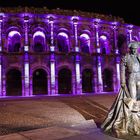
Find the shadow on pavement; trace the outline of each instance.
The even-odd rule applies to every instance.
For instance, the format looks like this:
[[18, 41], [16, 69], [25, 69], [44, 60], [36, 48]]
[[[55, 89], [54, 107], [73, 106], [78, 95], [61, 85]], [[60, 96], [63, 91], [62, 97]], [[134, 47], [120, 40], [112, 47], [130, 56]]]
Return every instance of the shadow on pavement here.
[[81, 114], [82, 114], [85, 119], [88, 120], [93, 119], [97, 126], [98, 127], [100, 127], [101, 124], [104, 120], [107, 114], [108, 110], [109, 109], [104, 106], [96, 102], [91, 99], [85, 98], [78, 98], [80, 99], [75, 99], [69, 100], [65, 99], [61, 99], [61, 101], [71, 107], [76, 110]]

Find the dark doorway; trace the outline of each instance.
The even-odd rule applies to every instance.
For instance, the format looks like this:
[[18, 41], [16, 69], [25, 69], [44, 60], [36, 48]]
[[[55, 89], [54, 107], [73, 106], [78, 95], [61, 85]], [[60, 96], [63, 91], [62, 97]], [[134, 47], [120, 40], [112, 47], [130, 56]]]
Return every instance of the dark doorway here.
[[112, 91], [113, 91], [113, 72], [109, 69], [105, 69], [103, 72], [103, 91], [107, 92]]
[[16, 43], [14, 46], [14, 50], [13, 48], [14, 52], [19, 52], [20, 48], [20, 43]]
[[88, 93], [93, 92], [93, 83], [92, 82], [93, 78], [93, 74], [91, 69], [85, 69], [84, 71], [83, 69], [82, 76], [82, 92], [84, 93]]
[[72, 79], [71, 72], [69, 69], [65, 68], [64, 68], [60, 70], [58, 74], [58, 93], [61, 94], [68, 94], [72, 92], [71, 89], [71, 83]]
[[33, 76], [33, 95], [38, 95], [41, 94], [39, 95], [44, 94], [48, 94], [48, 87], [47, 78], [47, 74], [45, 70], [41, 69], [38, 69], [34, 71]]
[[9, 71], [6, 75], [6, 95], [9, 96], [22, 96], [22, 79], [21, 76], [22, 78], [21, 73], [19, 70], [13, 69]]
[[43, 49], [43, 45], [42, 44], [38, 42], [38, 44], [37, 42], [34, 46], [34, 51], [37, 52], [43, 52], [44, 50]]

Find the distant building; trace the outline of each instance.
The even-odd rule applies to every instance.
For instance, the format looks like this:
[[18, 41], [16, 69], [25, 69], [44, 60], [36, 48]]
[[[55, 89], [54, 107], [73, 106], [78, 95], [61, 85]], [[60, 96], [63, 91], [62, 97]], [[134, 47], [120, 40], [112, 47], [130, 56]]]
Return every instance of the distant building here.
[[58, 9], [50, 10], [46, 8], [22, 7], [18, 7], [16, 8], [0, 8], [0, 97], [7, 96], [20, 96], [45, 95], [71, 94], [75, 95], [89, 93], [94, 94], [94, 93], [98, 94], [108, 92], [118, 92], [120, 85], [120, 56], [127, 52], [127, 43], [133, 39], [139, 39], [140, 31], [140, 27], [126, 24], [122, 18], [86, 12], [79, 11], [73, 10], [75, 11], [64, 10]]

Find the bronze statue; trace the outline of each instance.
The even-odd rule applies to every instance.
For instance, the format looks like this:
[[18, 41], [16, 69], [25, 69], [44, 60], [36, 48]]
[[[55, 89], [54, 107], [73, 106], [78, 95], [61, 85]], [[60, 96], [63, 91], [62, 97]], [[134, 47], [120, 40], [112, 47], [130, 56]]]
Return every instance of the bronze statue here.
[[101, 126], [101, 129], [105, 132], [111, 135], [114, 135], [115, 137], [124, 138], [132, 136], [140, 136], [140, 100], [140, 57], [137, 51], [138, 47], [139, 47], [140, 43], [136, 41], [131, 41], [128, 46], [129, 48], [129, 53], [122, 57], [121, 62], [121, 72], [120, 70], [121, 76], [121, 87], [116, 99], [111, 108], [105, 120]]
[[137, 100], [139, 99], [140, 93], [140, 57], [137, 52], [137, 48], [139, 47], [139, 43], [135, 41], [134, 41], [132, 42], [128, 45], [130, 51], [129, 52], [129, 53], [124, 56], [121, 61], [121, 86], [123, 86], [123, 88], [126, 84], [128, 88], [128, 90], [132, 99]]

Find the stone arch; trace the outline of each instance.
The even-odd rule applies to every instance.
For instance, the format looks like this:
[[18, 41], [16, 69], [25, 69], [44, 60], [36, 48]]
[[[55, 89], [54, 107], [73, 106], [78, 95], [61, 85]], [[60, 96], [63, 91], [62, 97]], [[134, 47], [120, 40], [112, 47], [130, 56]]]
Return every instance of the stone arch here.
[[6, 95], [9, 96], [22, 96], [22, 74], [20, 70], [16, 68], [12, 68], [8, 70], [6, 74]]
[[19, 52], [21, 47], [21, 35], [19, 31], [18, 32], [17, 28], [12, 28], [7, 31], [9, 31], [7, 35], [7, 46], [8, 52]]
[[46, 37], [44, 32], [40, 30], [36, 30], [33, 35], [33, 50], [36, 52], [44, 52], [46, 49]]
[[65, 52], [65, 53], [69, 52], [70, 48], [70, 39], [69, 34], [67, 30], [62, 28], [62, 30], [61, 28], [57, 34], [57, 46], [59, 51], [61, 52]]
[[91, 41], [90, 43], [90, 37], [88, 33], [84, 32], [80, 35], [80, 44], [81, 52], [88, 53], [90, 53], [90, 45]]
[[109, 68], [105, 68], [102, 73], [103, 79], [103, 91], [107, 92], [112, 91], [114, 90], [113, 85], [113, 69]]
[[106, 33], [102, 33], [99, 38], [99, 42], [102, 55], [103, 54], [110, 54], [112, 50], [112, 46], [110, 44], [110, 36]]
[[30, 68], [31, 72], [31, 75], [33, 75], [33, 72], [38, 69], [42, 69], [45, 70], [49, 77], [50, 73], [50, 69], [45, 65], [41, 65], [37, 63], [37, 64], [32, 65], [31, 70]]

